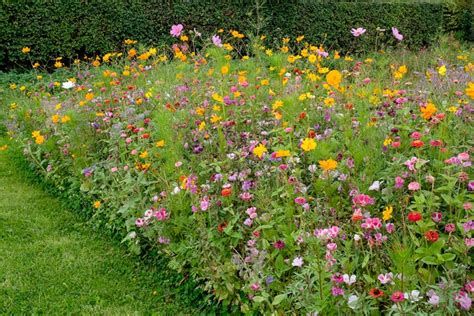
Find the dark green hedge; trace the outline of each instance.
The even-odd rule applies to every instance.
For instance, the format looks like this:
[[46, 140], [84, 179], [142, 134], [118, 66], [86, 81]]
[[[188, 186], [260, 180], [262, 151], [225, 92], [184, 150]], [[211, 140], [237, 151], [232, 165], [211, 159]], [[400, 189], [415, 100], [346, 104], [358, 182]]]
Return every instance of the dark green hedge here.
[[[2, 0], [0, 7], [0, 69], [7, 69], [29, 64], [28, 58], [42, 63], [51, 62], [57, 55], [69, 58], [106, 52], [118, 49], [125, 38], [130, 38], [158, 45], [170, 43], [169, 29], [172, 24], [181, 23], [188, 29], [195, 28], [207, 36], [220, 28], [237, 30], [247, 33], [256, 33], [258, 24], [261, 34], [266, 34], [271, 39], [304, 34], [311, 41], [324, 43], [328, 46], [342, 50], [367, 50], [375, 48], [377, 27], [386, 28], [388, 34], [377, 38], [377, 44], [388, 41], [395, 42], [390, 33], [391, 26], [396, 26], [406, 36], [403, 45], [414, 48], [428, 45], [434, 41], [443, 27], [443, 5], [428, 3], [403, 3], [300, 0], [296, 1], [268, 1], [257, 10], [256, 1], [177, 0], [173, 1], [153, 0]], [[353, 27], [365, 27], [368, 31], [367, 36], [357, 43], [349, 31]], [[27, 57], [20, 52], [23, 46], [32, 47], [32, 52]]]

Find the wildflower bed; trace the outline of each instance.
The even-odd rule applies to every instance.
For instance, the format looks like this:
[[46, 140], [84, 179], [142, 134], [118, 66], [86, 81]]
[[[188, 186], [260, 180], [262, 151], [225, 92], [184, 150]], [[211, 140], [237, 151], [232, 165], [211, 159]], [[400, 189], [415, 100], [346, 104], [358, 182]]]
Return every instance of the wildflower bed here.
[[[253, 40], [253, 57], [241, 56], [232, 43], [245, 36], [234, 30], [227, 42], [221, 34], [213, 37], [202, 52], [190, 51], [192, 33], [176, 24], [170, 34], [180, 40], [172, 47], [173, 61], [153, 48], [147, 49], [128, 39], [123, 53], [109, 53], [88, 63], [77, 62], [66, 70], [57, 59], [59, 70], [52, 74], [37, 73], [38, 78], [22, 83], [11, 83], [3, 97], [9, 105], [6, 113], [8, 130], [40, 173], [59, 188], [81, 199], [95, 224], [118, 233], [134, 254], [153, 251], [169, 258], [169, 267], [188, 274], [232, 312], [283, 312], [335, 314], [384, 312], [446, 314], [469, 313], [474, 289], [472, 266], [473, 229], [471, 156], [472, 144], [473, 50], [465, 47], [448, 48], [447, 44], [431, 51], [409, 53], [400, 47], [364, 57], [346, 56], [299, 39], [283, 39], [280, 51], [266, 50], [264, 37]], [[371, 36], [362, 29], [353, 29], [354, 37]], [[395, 28], [393, 35], [403, 45], [403, 35]]]

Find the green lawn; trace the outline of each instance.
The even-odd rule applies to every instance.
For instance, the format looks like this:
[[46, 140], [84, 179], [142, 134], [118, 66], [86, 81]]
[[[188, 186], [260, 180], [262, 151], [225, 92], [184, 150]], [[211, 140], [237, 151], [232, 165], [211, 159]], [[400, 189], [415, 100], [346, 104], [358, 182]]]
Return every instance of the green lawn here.
[[[59, 200], [41, 190], [39, 186], [29, 184], [22, 174], [12, 162], [13, 157], [8, 151], [0, 151], [0, 314], [63, 314], [67, 313], [120, 315], [131, 314], [197, 314], [192, 308], [186, 307], [192, 305], [192, 296], [196, 297], [196, 290], [188, 286], [189, 296], [182, 294], [183, 290], [157, 272], [158, 268], [127, 256], [118, 244], [106, 237], [96, 233], [79, 217], [64, 208]], [[181, 280], [175, 276], [176, 284]], [[4, 143], [0, 137], [0, 147]]]

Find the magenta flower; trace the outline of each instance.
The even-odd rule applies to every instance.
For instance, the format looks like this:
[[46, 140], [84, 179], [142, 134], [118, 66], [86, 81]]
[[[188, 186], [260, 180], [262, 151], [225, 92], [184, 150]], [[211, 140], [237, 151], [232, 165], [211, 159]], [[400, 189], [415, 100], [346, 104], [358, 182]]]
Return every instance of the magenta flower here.
[[400, 34], [398, 29], [394, 27], [392, 27], [392, 33], [395, 38], [399, 41], [402, 41], [404, 37], [402, 36], [404, 35]]
[[179, 25], [174, 25], [171, 27], [170, 34], [174, 37], [178, 37], [180, 36], [183, 29], [183, 25], [181, 24], [177, 24]]
[[366, 32], [366, 29], [365, 29], [361, 27], [360, 27], [356, 29], [352, 28], [351, 31], [351, 32], [353, 36], [358, 37], [362, 35]]
[[212, 41], [214, 45], [218, 47], [222, 47], [222, 45], [223, 47], [222, 42], [219, 36], [217, 35], [213, 35], [212, 37]]
[[403, 187], [404, 181], [404, 179], [398, 176], [395, 179], [395, 188], [399, 189]]

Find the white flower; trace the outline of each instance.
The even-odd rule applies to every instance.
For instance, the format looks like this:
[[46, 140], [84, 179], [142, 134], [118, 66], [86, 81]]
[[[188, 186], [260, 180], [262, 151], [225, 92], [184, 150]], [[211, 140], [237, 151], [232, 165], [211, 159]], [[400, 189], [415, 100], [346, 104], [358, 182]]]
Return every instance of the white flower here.
[[303, 264], [303, 258], [301, 257], [297, 257], [293, 260], [292, 265], [292, 266], [297, 267], [301, 267]]
[[356, 282], [356, 275], [353, 275], [349, 276], [348, 274], [344, 274], [343, 276], [343, 280], [346, 284], [350, 285]]
[[66, 89], [70, 89], [74, 87], [75, 87], [75, 83], [71, 81], [67, 81], [62, 83], [62, 88]]
[[404, 293], [404, 294], [405, 299], [411, 299], [409, 300], [413, 303], [419, 301], [422, 297], [421, 295], [420, 297], [420, 292], [417, 290], [413, 290], [409, 293]]
[[380, 189], [381, 182], [379, 181], [374, 181], [371, 186], [370, 186], [368, 190], [371, 191], [379, 191]]
[[181, 190], [177, 185], [173, 190], [171, 194], [174, 195], [178, 194]]
[[350, 295], [348, 299], [348, 305], [351, 309], [355, 309], [357, 307], [358, 301], [358, 297], [355, 295]]

